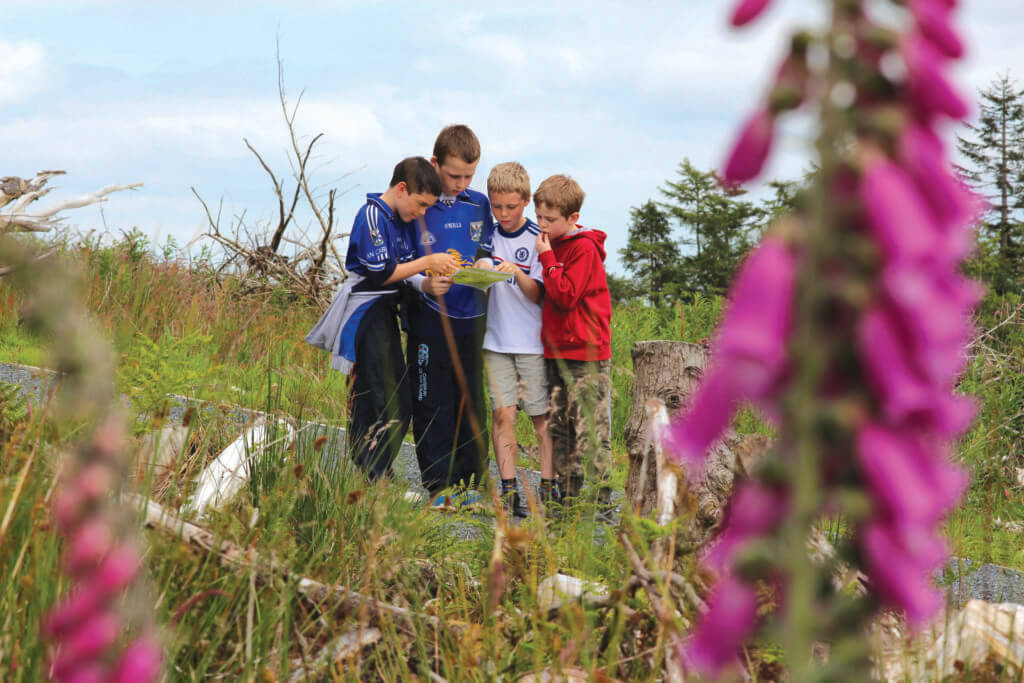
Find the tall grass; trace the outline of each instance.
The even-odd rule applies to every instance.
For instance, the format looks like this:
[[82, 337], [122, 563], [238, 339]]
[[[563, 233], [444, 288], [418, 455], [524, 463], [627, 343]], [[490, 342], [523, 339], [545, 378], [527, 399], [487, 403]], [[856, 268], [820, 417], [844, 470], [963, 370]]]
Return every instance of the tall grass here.
[[[384, 616], [375, 622], [384, 637], [321, 674], [323, 680], [425, 679], [433, 672], [449, 680], [510, 680], [529, 670], [579, 668], [592, 678], [607, 674], [625, 680], [656, 680], [668, 642], [643, 592], [625, 591], [631, 565], [612, 530], [594, 521], [593, 510], [581, 505], [558, 520], [530, 520], [517, 527], [499, 527], [503, 551], [494, 555], [495, 525], [490, 515], [441, 515], [404, 500], [405, 482], [367, 483], [340, 458], [341, 444], [306, 427], [294, 445], [279, 442], [260, 457], [246, 493], [202, 522], [220, 538], [250, 553], [254, 567], [243, 571], [220, 563], [214, 553], [187, 546], [163, 532], [148, 531], [147, 571], [154, 587], [156, 620], [165, 626], [169, 680], [287, 680], [300, 662], [309, 663], [330, 638], [371, 625], [366, 610], [348, 611], [301, 596], [295, 581], [271, 570], [275, 566], [440, 620], [441, 626]], [[278, 293], [248, 294], [229, 278], [217, 278], [209, 264], [184, 262], [154, 254], [136, 238], [111, 245], [86, 242], [65, 247], [81, 265], [82, 295], [119, 353], [118, 382], [142, 416], [139, 432], [159, 421], [167, 393], [179, 393], [337, 424], [344, 421], [345, 386], [324, 355], [300, 341], [320, 312]], [[45, 646], [39, 636], [41, 618], [64, 588], [58, 570], [61, 546], [49, 522], [48, 503], [61, 446], [75, 434], [75, 427], [50, 422], [43, 410], [19, 414], [0, 449], [0, 616], [0, 680], [33, 682], [44, 678]], [[993, 519], [1024, 519], [1015, 470], [1021, 466], [1024, 328], [1019, 299], [988, 300], [978, 314], [979, 329], [995, 329], [977, 342], [961, 388], [982, 401], [977, 425], [963, 440], [960, 453], [975, 473], [968, 498], [946, 526], [957, 555], [1024, 568], [1019, 536], [991, 528]], [[613, 444], [620, 481], [626, 466], [621, 434], [629, 411], [632, 342], [651, 339], [698, 341], [710, 337], [723, 305], [719, 299], [670, 308], [618, 307], [613, 314]], [[169, 482], [145, 478], [138, 486], [158, 488], [153, 496], [172, 510], [184, 502], [197, 471], [237, 433], [232, 417], [219, 410], [200, 411], [188, 423], [193, 435]], [[538, 604], [538, 584], [556, 571], [599, 582], [612, 589], [614, 598], [602, 607], [569, 606], [551, 615]], [[0, 360], [44, 359], [37, 349], [56, 340], [32, 338], [17, 325], [22, 298], [0, 279]], [[646, 559], [653, 528], [625, 515], [623, 531]], [[751, 413], [738, 423], [742, 432], [766, 429]], [[518, 434], [528, 444], [533, 438], [529, 425]]]

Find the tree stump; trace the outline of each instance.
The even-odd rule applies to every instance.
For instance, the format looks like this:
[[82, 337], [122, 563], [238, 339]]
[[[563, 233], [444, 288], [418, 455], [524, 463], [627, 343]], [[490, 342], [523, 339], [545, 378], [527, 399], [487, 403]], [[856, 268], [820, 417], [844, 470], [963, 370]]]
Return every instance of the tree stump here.
[[[635, 514], [646, 516], [655, 510], [658, 498], [657, 467], [657, 445], [648, 424], [648, 401], [656, 398], [666, 405], [670, 421], [686, 409], [709, 361], [709, 350], [701, 345], [672, 341], [648, 341], [635, 343], [632, 350], [634, 373], [631, 410], [625, 429], [629, 465], [625, 489], [626, 496]], [[679, 548], [706, 541], [721, 523], [724, 508], [738, 475], [750, 471], [760, 457], [771, 446], [772, 440], [764, 435], [738, 435], [728, 429], [709, 452], [704, 471], [697, 477], [690, 476], [680, 483], [676, 496], [676, 516], [688, 509], [694, 516], [692, 523], [681, 528], [677, 540]]]
[[653, 444], [649, 435], [647, 401], [656, 398], [666, 405], [670, 419], [674, 419], [686, 406], [702, 375], [708, 360], [708, 350], [701, 345], [672, 341], [646, 341], [634, 343], [632, 350], [633, 368], [632, 400], [630, 416], [625, 426], [625, 435], [629, 464], [625, 488], [626, 497], [631, 503], [635, 514], [648, 515], [654, 508], [657, 496], [656, 469], [653, 458]]

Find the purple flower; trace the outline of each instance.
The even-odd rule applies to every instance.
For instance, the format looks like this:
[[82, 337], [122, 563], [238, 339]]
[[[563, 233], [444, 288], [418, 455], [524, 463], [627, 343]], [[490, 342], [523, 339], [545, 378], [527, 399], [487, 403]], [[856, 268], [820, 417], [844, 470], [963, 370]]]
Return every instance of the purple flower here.
[[918, 28], [923, 36], [936, 48], [948, 57], [955, 59], [961, 58], [964, 53], [964, 44], [953, 28], [949, 17], [951, 9], [950, 5], [944, 0], [911, 0], [909, 8], [917, 23]]
[[772, 0], [740, 0], [734, 8], [730, 20], [731, 25], [735, 27], [740, 27], [752, 21], [758, 16], [771, 4]]
[[921, 113], [927, 117], [937, 113], [943, 114], [955, 120], [965, 119], [970, 111], [968, 105], [942, 73], [942, 58], [931, 44], [918, 34], [904, 43], [903, 53], [909, 76], [910, 97]]
[[939, 237], [932, 214], [907, 176], [897, 165], [888, 160], [872, 162], [862, 176], [859, 193], [865, 217], [869, 227], [887, 261], [905, 259], [924, 259], [932, 254]]
[[105, 650], [114, 644], [120, 632], [121, 626], [120, 620], [113, 614], [108, 612], [97, 612], [90, 617], [62, 639], [61, 646], [53, 663], [53, 668], [56, 676], [61, 677], [81, 667], [89, 666]]
[[702, 673], [715, 673], [734, 663], [744, 643], [753, 633], [756, 626], [757, 608], [757, 596], [754, 588], [730, 576], [726, 576], [716, 585], [708, 601], [708, 610], [698, 626], [696, 631], [684, 645], [683, 659], [695, 670]]
[[[917, 188], [927, 202], [937, 221], [948, 229], [961, 229], [969, 222], [973, 211], [973, 200], [968, 190], [953, 176], [949, 163], [945, 160], [941, 141], [931, 130], [919, 125], [910, 125], [901, 135], [899, 141], [899, 155], [901, 163], [914, 179]], [[965, 252], [950, 254], [957, 261], [965, 256]]]
[[912, 625], [920, 625], [939, 610], [943, 603], [942, 594], [931, 584], [930, 571], [947, 556], [948, 550], [944, 543], [932, 534], [916, 527], [898, 529], [876, 520], [861, 530], [858, 538], [864, 559], [864, 569], [871, 582], [872, 590], [887, 604], [903, 611]]
[[753, 179], [760, 173], [771, 150], [774, 137], [774, 118], [767, 109], [761, 109], [748, 119], [725, 164], [723, 175], [724, 182], [728, 184], [742, 183]]
[[938, 455], [930, 453], [921, 442], [905, 429], [897, 431], [875, 423], [862, 427], [857, 439], [857, 456], [870, 491], [888, 517], [901, 522], [932, 524], [937, 523], [946, 510], [956, 503], [969, 481], [966, 472]]
[[796, 265], [795, 257], [781, 240], [769, 237], [746, 259], [737, 276], [731, 294], [731, 301], [720, 328], [713, 352], [714, 364], [695, 394], [688, 410], [672, 428], [670, 439], [677, 459], [693, 463], [702, 460], [707, 450], [728, 425], [738, 402], [747, 398], [764, 399], [775, 390], [786, 366], [786, 339], [791, 325]]
[[892, 423], [897, 423], [928, 412], [931, 408], [936, 392], [923, 378], [917, 375], [908, 363], [907, 350], [899, 330], [886, 312], [876, 308], [865, 312], [858, 328], [858, 343], [861, 359], [871, 383], [876, 390], [883, 416]]
[[706, 565], [721, 570], [731, 561], [734, 550], [748, 540], [763, 535], [777, 527], [789, 512], [789, 492], [780, 488], [770, 488], [755, 482], [747, 481], [740, 484], [731, 496], [722, 534], [703, 561]]
[[898, 310], [898, 317], [911, 338], [913, 363], [931, 383], [944, 387], [950, 387], [967, 362], [963, 347], [971, 332], [970, 312], [982, 295], [982, 287], [952, 271], [931, 271], [898, 263], [885, 268], [882, 275], [882, 290]]
[[125, 650], [116, 665], [109, 683], [135, 683], [154, 680], [159, 674], [163, 656], [163, 651], [155, 635], [149, 634], [141, 637], [130, 644]]

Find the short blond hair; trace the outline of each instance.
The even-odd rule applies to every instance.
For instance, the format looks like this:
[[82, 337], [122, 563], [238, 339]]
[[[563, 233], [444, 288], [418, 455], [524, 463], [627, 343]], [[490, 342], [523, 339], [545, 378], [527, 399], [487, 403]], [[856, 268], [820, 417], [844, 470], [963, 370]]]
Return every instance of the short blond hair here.
[[507, 162], [496, 165], [491, 170], [487, 182], [487, 189], [489, 194], [504, 193], [518, 193], [524, 200], [530, 198], [530, 180], [526, 170], [519, 162]]
[[538, 186], [534, 194], [534, 202], [537, 207], [543, 204], [558, 210], [563, 217], [567, 218], [571, 215], [580, 211], [586, 194], [574, 179], [567, 175], [557, 174], [547, 178]]

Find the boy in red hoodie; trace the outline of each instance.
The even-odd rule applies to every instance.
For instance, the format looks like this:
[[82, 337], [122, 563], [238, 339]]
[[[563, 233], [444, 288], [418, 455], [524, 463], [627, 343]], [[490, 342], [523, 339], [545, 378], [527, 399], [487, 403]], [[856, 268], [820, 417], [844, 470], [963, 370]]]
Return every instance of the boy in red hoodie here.
[[610, 408], [610, 331], [611, 303], [604, 263], [606, 233], [576, 225], [585, 194], [577, 183], [566, 175], [555, 175], [544, 180], [534, 192], [535, 211], [540, 232], [535, 242], [543, 270], [545, 293], [542, 314], [542, 335], [547, 375], [552, 394], [549, 428], [553, 444], [553, 461], [560, 499], [579, 497], [584, 481], [584, 466], [591, 483], [596, 484], [598, 505], [606, 510], [610, 504]]

